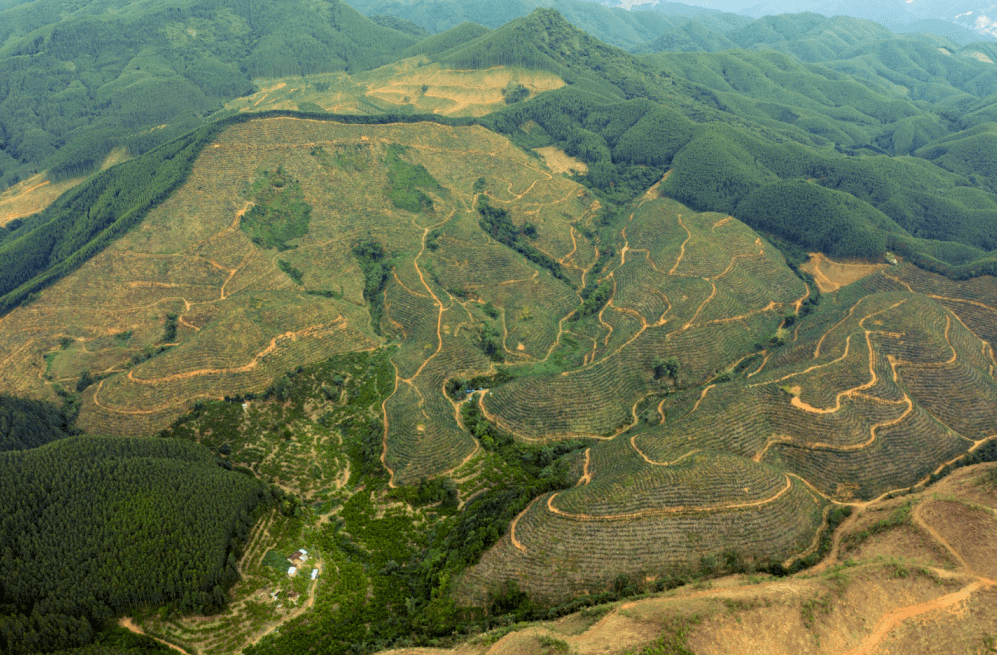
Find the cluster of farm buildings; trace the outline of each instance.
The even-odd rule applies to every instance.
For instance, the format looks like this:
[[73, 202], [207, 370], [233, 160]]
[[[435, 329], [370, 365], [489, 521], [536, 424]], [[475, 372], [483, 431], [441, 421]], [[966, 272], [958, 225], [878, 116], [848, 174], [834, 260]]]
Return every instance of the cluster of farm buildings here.
[[[298, 570], [304, 563], [308, 561], [308, 551], [301, 549], [294, 552], [287, 558], [291, 565], [288, 569], [287, 573], [290, 578], [297, 574]], [[317, 579], [319, 572], [319, 568], [314, 568], [311, 573], [311, 579]]]

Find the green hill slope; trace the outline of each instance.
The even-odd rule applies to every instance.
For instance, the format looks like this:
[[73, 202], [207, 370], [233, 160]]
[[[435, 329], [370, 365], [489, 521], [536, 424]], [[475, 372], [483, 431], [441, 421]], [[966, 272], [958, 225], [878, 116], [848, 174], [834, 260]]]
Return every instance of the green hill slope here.
[[492, 28], [497, 28], [517, 18], [525, 16], [539, 8], [551, 8], [562, 14], [568, 22], [605, 42], [621, 48], [630, 49], [641, 46], [677, 24], [677, 20], [657, 11], [627, 10], [605, 6], [599, 3], [574, 0], [504, 0], [470, 3], [453, 0], [351, 0], [350, 5], [367, 15], [387, 14], [409, 20], [434, 33], [446, 31], [463, 22], [473, 22]]
[[423, 54], [431, 57], [440, 53], [454, 48], [487, 34], [490, 30], [486, 27], [470, 22], [465, 22], [438, 34], [424, 38], [404, 52], [404, 56], [413, 56]]
[[340, 1], [311, 6], [294, 0], [264, 3], [206, 2], [129, 3], [121, 0], [111, 3], [83, 3], [67, 16], [61, 3], [33, 4], [0, 12], [0, 166], [0, 187], [7, 186], [43, 169], [53, 168], [53, 177], [75, 176], [93, 169], [114, 146], [126, 146], [134, 155], [186, 132], [229, 99], [252, 92], [251, 78], [343, 70], [358, 71], [384, 64], [416, 41], [413, 36], [378, 26]]
[[715, 32], [703, 25], [701, 21], [688, 21], [683, 24], [666, 32], [642, 47], [634, 50], [639, 53], [653, 53], [665, 51], [672, 52], [716, 52], [736, 48], [737, 44], [722, 33]]
[[760, 48], [781, 50], [797, 57], [802, 61], [815, 62], [839, 58], [847, 49], [860, 43], [892, 38], [893, 34], [886, 28], [870, 21], [842, 16], [831, 18], [811, 13], [803, 13], [764, 17], [737, 31], [726, 35], [741, 48]]
[[[969, 179], [966, 167], [953, 171], [918, 160], [892, 158], [890, 152], [908, 153], [953, 129], [953, 123], [897, 92], [888, 81], [863, 74], [851, 76], [827, 66], [802, 64], [787, 55], [771, 53], [659, 54], [641, 60], [605, 46], [574, 30], [555, 14], [539, 12], [438, 56], [444, 64], [457, 67], [483, 67], [508, 63], [553, 70], [573, 84], [487, 118], [485, 124], [514, 137], [524, 146], [537, 147], [553, 143], [589, 165], [588, 183], [619, 199], [628, 199], [645, 188], [674, 160], [676, 171], [661, 190], [698, 209], [732, 213], [753, 190], [777, 180], [814, 179], [822, 186], [853, 195], [859, 204], [871, 205], [855, 216], [856, 227], [865, 220], [857, 216], [886, 216], [895, 236], [890, 247], [925, 251], [925, 243], [905, 238], [958, 242], [982, 252], [994, 248], [993, 218], [997, 197]], [[848, 238], [848, 244], [825, 244], [832, 252], [875, 257], [879, 254]], [[924, 54], [920, 66], [934, 66], [934, 55], [909, 41], [895, 40], [900, 51]], [[955, 266], [966, 264], [966, 250], [927, 248]], [[950, 65], [969, 76], [982, 73], [986, 64], [964, 60]], [[641, 120], [653, 107], [637, 96], [672, 106], [656, 119]], [[794, 212], [806, 212], [808, 206], [800, 199]], [[950, 84], [949, 95], [965, 95]], [[867, 243], [887, 244], [883, 235]], [[633, 104], [609, 105], [633, 97]], [[958, 269], [951, 274], [962, 276], [970, 269]]]

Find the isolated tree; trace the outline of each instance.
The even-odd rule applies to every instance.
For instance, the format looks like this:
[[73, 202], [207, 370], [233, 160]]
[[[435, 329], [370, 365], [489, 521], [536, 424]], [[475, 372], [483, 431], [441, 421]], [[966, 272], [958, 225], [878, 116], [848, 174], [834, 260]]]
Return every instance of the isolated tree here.
[[665, 359], [656, 359], [654, 366], [654, 377], [656, 381], [664, 378], [670, 378], [674, 381], [677, 381], [680, 368], [679, 362], [676, 357], [672, 356]]

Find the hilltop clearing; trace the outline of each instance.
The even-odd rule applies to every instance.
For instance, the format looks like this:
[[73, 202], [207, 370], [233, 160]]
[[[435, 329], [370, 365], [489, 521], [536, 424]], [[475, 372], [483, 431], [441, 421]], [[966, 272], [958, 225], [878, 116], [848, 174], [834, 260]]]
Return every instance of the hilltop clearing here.
[[527, 97], [565, 86], [563, 80], [552, 73], [521, 68], [500, 66], [487, 70], [456, 70], [443, 68], [437, 63], [432, 63], [423, 55], [359, 74], [333, 73], [256, 81], [260, 90], [256, 93], [227, 103], [226, 109], [243, 112], [282, 109], [309, 111], [321, 110], [341, 114], [413, 113], [453, 116], [482, 116], [505, 106], [509, 90], [519, 86], [525, 88]]
[[819, 253], [810, 253], [808, 261], [800, 266], [800, 270], [812, 275], [821, 293], [830, 293], [881, 270], [888, 268], [888, 264], [871, 264], [863, 262], [836, 262]]

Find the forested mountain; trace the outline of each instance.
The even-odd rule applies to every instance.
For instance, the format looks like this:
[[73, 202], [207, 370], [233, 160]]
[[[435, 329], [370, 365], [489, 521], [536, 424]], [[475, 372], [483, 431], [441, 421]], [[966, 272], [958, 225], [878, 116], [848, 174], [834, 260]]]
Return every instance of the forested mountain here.
[[0, 644], [4, 653], [15, 655], [87, 645], [102, 622], [139, 605], [175, 603], [186, 611], [199, 611], [208, 606], [221, 607], [225, 602], [225, 590], [238, 576], [235, 563], [252, 522], [253, 509], [266, 497], [264, 485], [249, 477], [224, 470], [217, 458], [200, 445], [176, 441], [73, 437], [26, 451], [0, 453], [0, 495], [5, 499], [0, 523]]
[[[702, 50], [713, 52], [737, 48], [784, 51], [806, 62], [824, 61], [836, 59], [849, 48], [859, 43], [889, 39], [895, 36], [883, 26], [866, 20], [846, 17], [829, 18], [813, 13], [801, 13], [766, 17], [748, 22], [740, 28], [723, 31], [711, 29], [709, 23], [698, 17], [663, 35], [642, 49], [653, 52], [662, 51], [691, 50], [690, 44], [679, 41], [682, 34]], [[669, 48], [669, 41], [675, 42]]]
[[[649, 10], [631, 11], [573, 0], [505, 0], [488, 3], [460, 3], [441, 0], [378, 2], [356, 0], [352, 5], [373, 17], [369, 21], [341, 1], [305, 6], [298, 0], [264, 3], [250, 1], [145, 3], [124, 1], [76, 3], [70, 11], [54, 0], [40, 0], [6, 4], [0, 14], [0, 189], [48, 169], [50, 180], [90, 172], [116, 146], [136, 155], [188, 131], [230, 99], [253, 91], [251, 80], [338, 70], [356, 72], [390, 62], [420, 39], [470, 21], [494, 29], [541, 6], [554, 8], [573, 24], [605, 42], [634, 52], [709, 51], [748, 47], [780, 50], [811, 62], [841, 57], [845, 48], [885, 38], [884, 28], [854, 19], [765, 17], [759, 20], [666, 2]], [[909, 81], [900, 74], [896, 84]]]
[[114, 147], [123, 146], [135, 155], [188, 131], [228, 99], [253, 91], [250, 79], [339, 70], [361, 71], [387, 62], [416, 41], [416, 36], [376, 25], [339, 0], [314, 5], [296, 0], [156, 3], [118, 1], [77, 3], [67, 16], [62, 2], [40, 0], [0, 11], [0, 189], [43, 169], [51, 169], [51, 177], [76, 176], [92, 169]]
[[492, 28], [497, 28], [516, 18], [524, 16], [541, 7], [555, 9], [574, 25], [605, 42], [628, 50], [649, 42], [665, 31], [675, 26], [678, 22], [664, 13], [640, 10], [630, 11], [602, 6], [596, 3], [578, 0], [492, 0], [471, 3], [454, 0], [349, 0], [351, 5], [366, 15], [388, 14], [409, 20], [434, 33], [443, 32], [463, 22], [473, 22]]
[[[662, 54], [640, 60], [600, 43], [569, 25], [556, 13], [543, 10], [433, 57], [445, 65], [461, 68], [515, 65], [553, 70], [573, 84], [492, 116], [484, 122], [534, 147], [552, 142], [589, 164], [588, 183], [609, 191], [636, 193], [674, 160], [677, 168], [662, 189], [696, 209], [733, 213], [752, 224], [753, 204], [738, 208], [756, 190], [780, 180], [810, 179], [827, 188], [851, 194], [867, 210], [843, 212], [837, 219], [855, 227], [826, 233], [831, 240], [805, 238], [819, 231], [807, 229], [791, 234], [765, 223], [765, 229], [787, 236], [804, 246], [842, 255], [878, 256], [888, 248], [916, 256], [926, 265], [961, 277], [985, 270], [985, 253], [997, 246], [997, 199], [980, 183], [941, 167], [900, 158], [961, 127], [969, 119], [945, 109], [960, 102], [979, 102], [997, 80], [995, 67], [967, 56], [955, 57], [925, 43], [894, 38], [853, 47], [855, 58], [816, 65], [776, 53]], [[783, 17], [778, 23], [783, 33], [808, 33], [823, 20], [814, 15]], [[792, 215], [811, 216], [809, 195], [783, 197]], [[933, 95], [941, 106], [932, 110], [917, 102]], [[542, 128], [525, 134], [517, 127], [531, 120]], [[914, 88], [898, 92], [897, 75]], [[904, 64], [890, 70], [886, 61]], [[858, 23], [875, 34], [876, 26]]]

